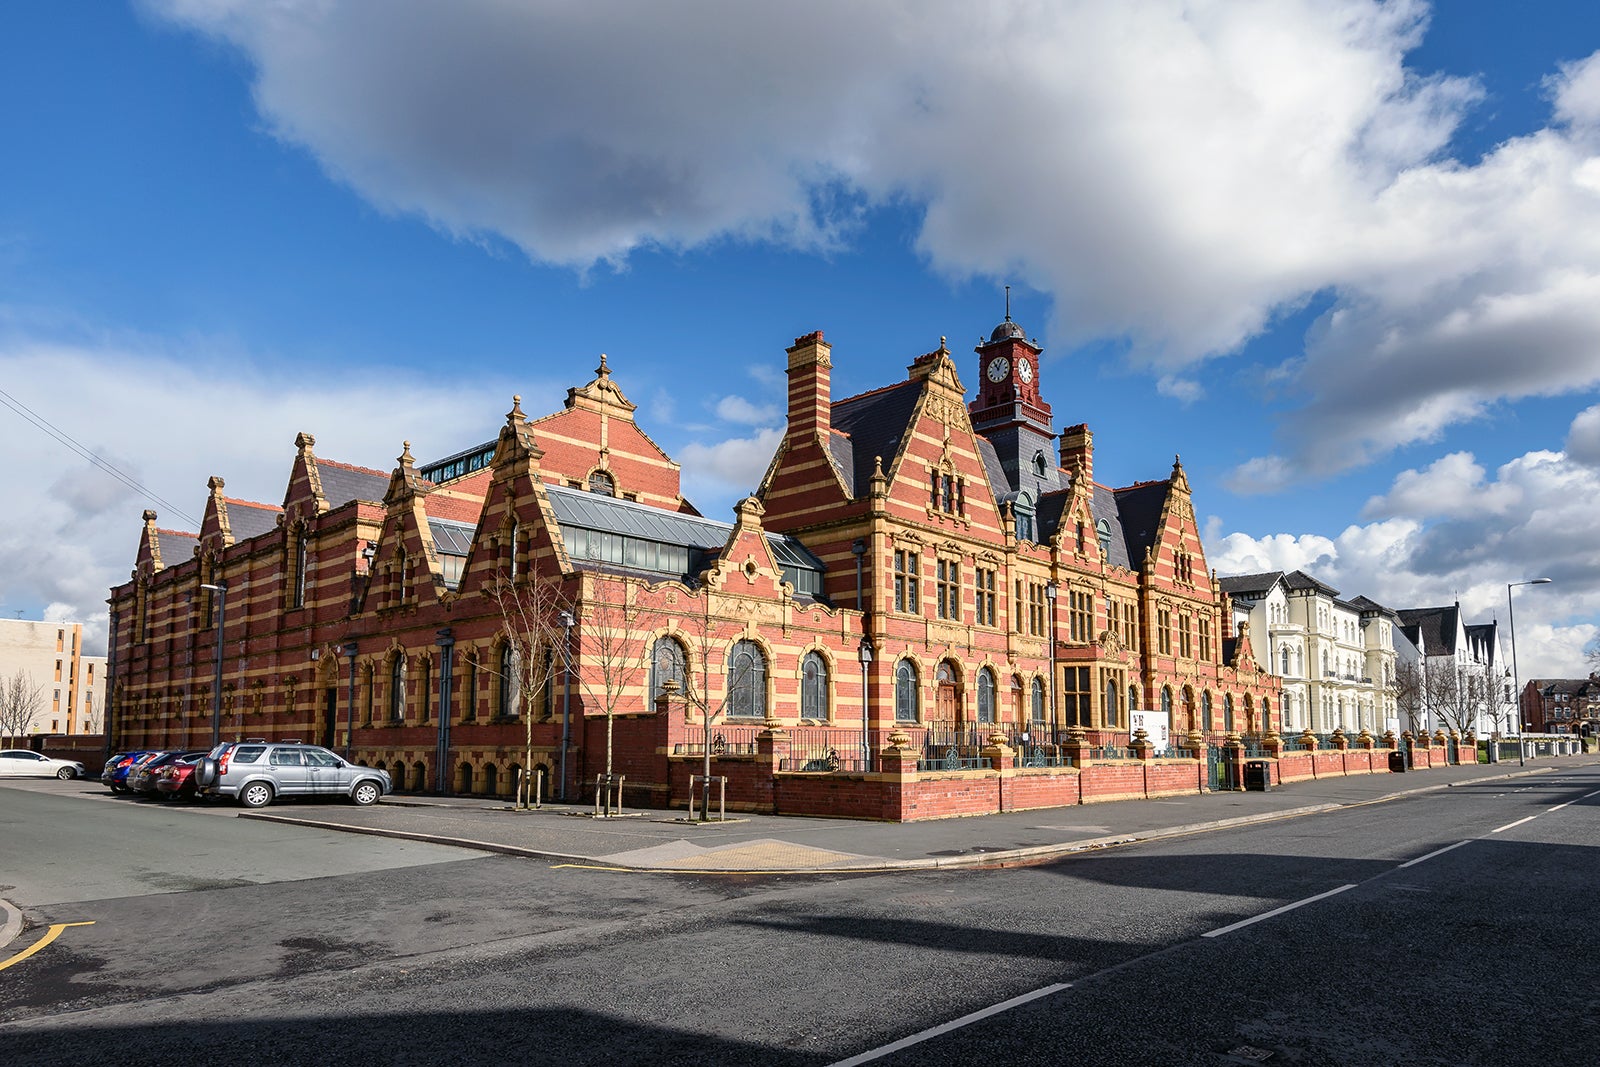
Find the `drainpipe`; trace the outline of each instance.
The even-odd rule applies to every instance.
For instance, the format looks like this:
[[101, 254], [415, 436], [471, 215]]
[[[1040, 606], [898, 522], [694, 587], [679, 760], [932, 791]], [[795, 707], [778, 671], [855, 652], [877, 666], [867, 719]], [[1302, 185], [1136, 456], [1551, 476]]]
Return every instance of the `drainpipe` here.
[[436, 761], [436, 791], [443, 795], [449, 793], [451, 705], [453, 674], [453, 660], [452, 653], [454, 640], [451, 628], [447, 627], [436, 631], [436, 644], [440, 649], [440, 688]]
[[349, 674], [347, 708], [347, 730], [343, 756], [347, 762], [351, 761], [353, 738], [354, 712], [356, 701], [356, 663], [355, 658], [359, 648], [353, 640], [342, 644], [340, 651], [347, 657]]

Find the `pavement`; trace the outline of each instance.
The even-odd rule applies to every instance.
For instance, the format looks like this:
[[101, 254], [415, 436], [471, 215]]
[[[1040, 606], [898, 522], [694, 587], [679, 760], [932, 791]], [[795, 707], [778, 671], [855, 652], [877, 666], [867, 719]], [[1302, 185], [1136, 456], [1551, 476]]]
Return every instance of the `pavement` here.
[[1310, 780], [1259, 792], [1225, 792], [1147, 800], [1133, 800], [909, 823], [891, 823], [805, 817], [730, 815], [726, 821], [689, 822], [677, 811], [628, 809], [623, 815], [596, 818], [592, 806], [553, 804], [520, 812], [502, 800], [392, 796], [369, 808], [318, 804], [283, 804], [239, 817], [464, 847], [587, 868], [680, 874], [803, 874], [1019, 865], [1071, 853], [1389, 801], [1424, 792], [1600, 765], [1600, 756], [1579, 755], [1518, 764], [1474, 765]]

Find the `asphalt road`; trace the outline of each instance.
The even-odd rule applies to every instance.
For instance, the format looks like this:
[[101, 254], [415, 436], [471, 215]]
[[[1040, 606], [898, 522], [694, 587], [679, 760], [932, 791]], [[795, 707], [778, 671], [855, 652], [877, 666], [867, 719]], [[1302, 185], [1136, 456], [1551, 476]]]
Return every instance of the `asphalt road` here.
[[[42, 787], [0, 788], [0, 887], [38, 923], [86, 922], [0, 974], [0, 1058], [18, 1063], [171, 1061], [368, 1063], [511, 1062], [732, 1064], [933, 1063], [1234, 1064], [1591, 1064], [1600, 1045], [1600, 968], [1591, 945], [1600, 842], [1600, 768], [1462, 787], [1344, 811], [1075, 856], [1026, 868], [787, 878], [662, 876], [566, 868], [506, 857], [231, 819], [232, 810], [179, 811]], [[187, 882], [162, 889], [163, 870], [177, 864]]]

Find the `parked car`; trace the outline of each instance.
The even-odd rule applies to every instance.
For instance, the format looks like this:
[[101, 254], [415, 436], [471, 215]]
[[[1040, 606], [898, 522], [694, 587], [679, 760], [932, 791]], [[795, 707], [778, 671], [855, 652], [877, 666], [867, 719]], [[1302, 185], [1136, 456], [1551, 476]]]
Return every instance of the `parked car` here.
[[66, 780], [82, 777], [85, 773], [85, 766], [80, 762], [55, 759], [30, 750], [9, 749], [0, 751], [0, 777], [53, 777]]
[[204, 750], [182, 751], [177, 750], [155, 753], [137, 762], [130, 768], [125, 784], [131, 792], [148, 797], [157, 797], [157, 781], [160, 772], [185, 757], [197, 758], [206, 754]]
[[199, 795], [232, 797], [250, 809], [264, 807], [280, 796], [343, 796], [359, 805], [371, 805], [394, 789], [387, 771], [351, 764], [324, 747], [296, 743], [232, 742], [218, 745], [199, 761], [192, 773]]
[[127, 792], [126, 777], [136, 762], [150, 754], [150, 750], [133, 750], [116, 754], [105, 762], [101, 775], [101, 781], [108, 786], [113, 793]]
[[158, 796], [164, 799], [196, 799], [197, 794], [193, 773], [199, 761], [208, 754], [204, 752], [184, 754], [169, 764], [155, 771], [155, 786]]

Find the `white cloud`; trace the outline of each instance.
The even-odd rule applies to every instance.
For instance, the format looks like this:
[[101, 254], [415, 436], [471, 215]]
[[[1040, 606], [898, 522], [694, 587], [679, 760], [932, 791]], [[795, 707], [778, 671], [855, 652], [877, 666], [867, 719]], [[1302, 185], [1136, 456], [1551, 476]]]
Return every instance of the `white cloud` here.
[[1157, 380], [1156, 387], [1158, 394], [1178, 401], [1186, 406], [1191, 405], [1204, 397], [1204, 388], [1200, 383], [1192, 379], [1171, 375], [1163, 375]]
[[1054, 296], [1056, 345], [1103, 337], [1127, 339], [1133, 361], [1154, 365], [1168, 395], [1190, 396], [1192, 362], [1231, 351], [1316, 293], [1333, 300], [1300, 356], [1266, 374], [1299, 391], [1305, 406], [1281, 421], [1278, 453], [1245, 466], [1234, 480], [1243, 491], [1268, 491], [1295, 478], [1344, 470], [1481, 414], [1499, 400], [1586, 389], [1600, 380], [1600, 57], [1566, 64], [1547, 79], [1552, 125], [1508, 140], [1472, 165], [1449, 158], [1452, 135], [1483, 94], [1475, 81], [1406, 67], [1429, 16], [1421, 0], [1280, 0], [1274, 4], [1196, 0], [871, 4], [824, 0], [805, 5], [464, 0], [448, 5], [397, 5], [370, 0], [145, 0], [161, 14], [236, 46], [253, 66], [255, 100], [270, 129], [384, 210], [421, 216], [451, 235], [506, 238], [536, 260], [588, 269], [646, 247], [688, 248], [731, 237], [822, 249], [849, 237], [864, 205], [911, 202], [922, 208], [918, 248], [949, 276], [1001, 275]]
[[730, 395], [719, 400], [715, 408], [717, 416], [729, 422], [755, 426], [769, 426], [779, 418], [777, 407], [770, 405], [758, 405], [742, 397]]
[[736, 500], [755, 492], [785, 432], [782, 428], [760, 430], [754, 437], [728, 439], [713, 443], [691, 442], [678, 450], [683, 472], [684, 493], [712, 519], [731, 520], [724, 509]]
[[1406, 470], [1397, 476], [1388, 494], [1369, 498], [1363, 510], [1363, 517], [1384, 518], [1397, 516], [1461, 518], [1478, 514], [1503, 515], [1517, 506], [1523, 497], [1517, 486], [1504, 483], [1489, 485], [1484, 482], [1485, 472], [1470, 453], [1456, 452], [1439, 458], [1424, 471]]
[[1574, 461], [1593, 467], [1600, 467], [1600, 404], [1586, 409], [1577, 415], [1571, 425], [1565, 447], [1566, 454]]
[[[387, 471], [408, 437], [418, 458], [432, 458], [484, 440], [498, 430], [514, 388], [459, 384], [444, 398], [430, 382], [388, 375], [377, 379], [322, 370], [306, 381], [276, 379], [241, 361], [204, 361], [197, 351], [139, 343], [62, 344], [14, 339], [0, 340], [0, 376], [6, 392], [91, 452], [144, 485], [159, 501], [148, 499], [20, 417], [0, 418], [0, 443], [9, 463], [7, 522], [0, 529], [0, 556], [10, 561], [0, 577], [0, 599], [9, 609], [84, 622], [87, 648], [104, 646], [108, 587], [126, 580], [134, 564], [144, 508], [156, 510], [161, 528], [193, 531], [204, 510], [207, 477], [221, 474], [231, 497], [281, 504], [300, 431], [313, 433], [319, 456]], [[534, 396], [539, 383], [519, 383], [520, 390]]]

